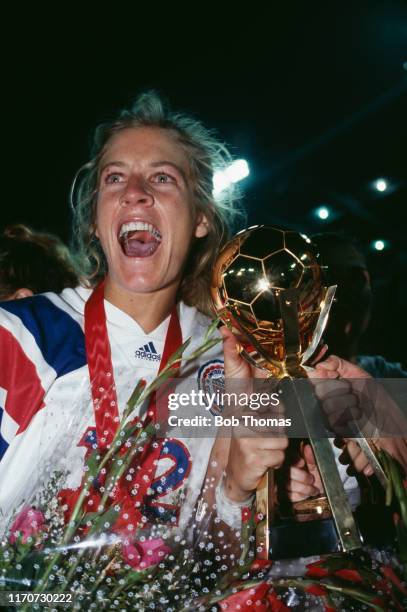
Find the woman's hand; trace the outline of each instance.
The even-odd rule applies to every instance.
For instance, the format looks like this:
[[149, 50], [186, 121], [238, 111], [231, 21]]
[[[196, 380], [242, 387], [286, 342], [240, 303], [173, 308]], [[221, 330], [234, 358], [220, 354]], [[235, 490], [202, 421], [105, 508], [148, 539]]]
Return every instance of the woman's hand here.
[[[270, 468], [276, 469], [282, 466], [285, 455], [285, 450], [288, 445], [288, 440], [285, 435], [262, 437], [253, 435], [253, 430], [247, 429], [247, 437], [243, 437], [245, 428], [242, 426], [238, 428], [238, 436], [232, 436], [230, 444], [228, 461], [226, 469], [225, 490], [229, 499], [240, 502], [250, 498], [266, 471]], [[267, 372], [251, 366], [240, 356], [238, 340], [228, 328], [221, 328], [224, 345], [225, 375], [226, 380], [237, 379], [241, 382], [247, 381], [250, 388], [249, 381], [255, 378], [267, 378]]]

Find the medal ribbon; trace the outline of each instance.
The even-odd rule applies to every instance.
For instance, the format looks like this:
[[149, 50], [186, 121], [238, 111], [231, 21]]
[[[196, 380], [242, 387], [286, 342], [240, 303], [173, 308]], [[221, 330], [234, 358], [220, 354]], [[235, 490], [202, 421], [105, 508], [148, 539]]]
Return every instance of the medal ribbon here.
[[[120, 419], [119, 414], [109, 338], [108, 337], [104, 304], [104, 295], [105, 281], [102, 281], [94, 290], [85, 304], [85, 345], [89, 372], [98, 446], [103, 449], [110, 445], [118, 428]], [[159, 368], [159, 373], [164, 368], [169, 358], [179, 347], [182, 343], [182, 333], [175, 304], [172, 309], [162, 357]], [[150, 420], [156, 421], [156, 409], [155, 392], [151, 397], [147, 413], [146, 422]]]

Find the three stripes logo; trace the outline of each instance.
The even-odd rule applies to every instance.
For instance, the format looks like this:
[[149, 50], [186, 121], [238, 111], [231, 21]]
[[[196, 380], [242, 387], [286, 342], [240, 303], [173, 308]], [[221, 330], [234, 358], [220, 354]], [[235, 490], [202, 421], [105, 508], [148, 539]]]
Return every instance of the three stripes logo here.
[[146, 344], [142, 346], [137, 350], [135, 352], [135, 357], [138, 358], [151, 361], [161, 361], [161, 354], [158, 354], [154, 345], [151, 341]]

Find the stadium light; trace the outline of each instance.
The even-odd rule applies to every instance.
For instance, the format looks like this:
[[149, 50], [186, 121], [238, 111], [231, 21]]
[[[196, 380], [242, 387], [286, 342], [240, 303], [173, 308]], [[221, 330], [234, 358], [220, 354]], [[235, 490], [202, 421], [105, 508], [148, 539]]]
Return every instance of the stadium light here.
[[386, 247], [387, 246], [385, 241], [383, 240], [374, 240], [372, 244], [374, 250], [379, 251], [383, 251]]
[[381, 178], [374, 181], [374, 188], [379, 192], [385, 192], [388, 188], [389, 186], [388, 181], [383, 178]]
[[214, 175], [213, 184], [213, 194], [217, 195], [232, 184], [241, 181], [249, 175], [250, 171], [247, 161], [243, 159], [237, 159], [224, 170], [216, 172]]
[[329, 218], [330, 214], [330, 210], [325, 206], [319, 206], [315, 211], [316, 216], [320, 219], [323, 220], [325, 220]]

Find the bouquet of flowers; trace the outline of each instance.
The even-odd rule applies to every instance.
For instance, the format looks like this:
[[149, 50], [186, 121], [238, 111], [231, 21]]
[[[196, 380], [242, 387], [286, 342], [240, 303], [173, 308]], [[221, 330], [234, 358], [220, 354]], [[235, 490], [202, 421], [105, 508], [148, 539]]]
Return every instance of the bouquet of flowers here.
[[127, 609], [130, 604], [141, 610], [155, 600], [165, 609], [171, 609], [171, 601], [177, 601], [180, 592], [185, 590], [185, 574], [194, 575], [191, 550], [180, 537], [166, 534], [150, 521], [144, 502], [155, 476], [158, 453], [164, 441], [159, 441], [156, 436], [157, 423], [133, 415], [170, 377], [174, 377], [181, 362], [193, 360], [220, 341], [212, 336], [217, 324], [217, 320], [209, 328], [202, 345], [185, 358], [184, 354], [191, 340], [186, 341], [170, 358], [155, 380], [149, 386], [141, 379], [130, 397], [112, 443], [103, 451], [94, 444], [86, 453], [81, 484], [75, 489], [64, 487], [67, 475], [56, 469], [42, 490], [36, 492], [34, 505], [26, 505], [15, 514], [8, 534], [0, 545], [0, 586], [6, 590], [66, 593], [74, 593], [74, 609]]
[[[164, 610], [169, 612], [193, 610], [286, 610], [296, 606], [312, 607], [317, 599], [327, 610], [344, 609], [405, 610], [407, 589], [392, 565], [362, 551], [349, 555], [335, 554], [310, 565], [303, 576], [269, 578], [272, 561], [255, 560], [255, 526], [258, 519], [255, 509], [245, 511], [240, 535], [240, 555], [223, 561], [224, 556], [210, 541], [197, 546], [198, 538], [189, 538], [172, 530], [165, 531], [149, 517], [145, 503], [155, 474], [160, 443], [156, 434], [157, 423], [138, 418], [139, 408], [169, 378], [174, 376], [182, 361], [194, 359], [218, 342], [213, 336], [217, 325], [217, 320], [209, 328], [201, 347], [184, 357], [189, 339], [172, 355], [153, 383], [139, 381], [128, 403], [112, 443], [103, 451], [95, 444], [86, 452], [81, 483], [77, 489], [66, 488], [66, 473], [56, 469], [41, 490], [36, 492], [35, 503], [18, 509], [0, 546], [0, 588], [6, 591], [30, 591], [33, 595], [18, 610], [45, 609], [39, 594], [52, 592], [72, 595], [71, 608], [81, 610]], [[401, 512], [395, 516], [402, 563], [406, 564], [407, 493], [396, 462], [382, 451], [380, 457], [388, 476], [391, 488], [387, 493], [388, 504], [394, 490]]]

